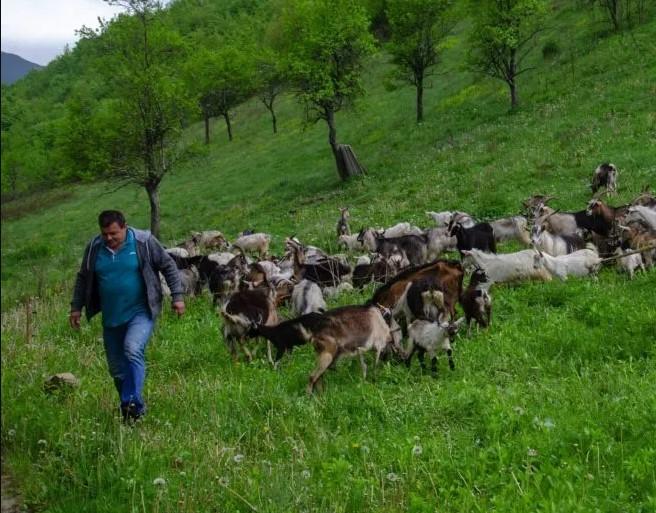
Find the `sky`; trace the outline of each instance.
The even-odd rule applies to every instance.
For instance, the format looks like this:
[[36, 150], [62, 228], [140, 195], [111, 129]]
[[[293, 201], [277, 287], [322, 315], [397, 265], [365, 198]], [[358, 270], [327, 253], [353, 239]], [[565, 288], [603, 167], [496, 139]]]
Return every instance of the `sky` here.
[[1, 24], [0, 31], [1, 49], [5, 52], [16, 54], [32, 62], [45, 65], [62, 52], [67, 44], [72, 48], [78, 38], [74, 32], [84, 25], [98, 29], [98, 17], [109, 19], [124, 9], [116, 6], [110, 6], [101, 0], [1, 0], [0, 5]]

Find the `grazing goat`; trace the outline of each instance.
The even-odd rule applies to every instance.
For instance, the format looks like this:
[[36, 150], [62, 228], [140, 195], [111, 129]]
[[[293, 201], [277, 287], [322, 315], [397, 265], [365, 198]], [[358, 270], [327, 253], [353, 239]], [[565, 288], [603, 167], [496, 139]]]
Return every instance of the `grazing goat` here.
[[420, 236], [424, 233], [419, 227], [414, 226], [407, 222], [401, 222], [391, 227], [384, 229], [380, 235], [384, 238], [389, 239], [397, 238], [411, 235]]
[[298, 316], [313, 312], [317, 312], [322, 313], [327, 309], [325, 301], [323, 297], [322, 292], [318, 285], [310, 280], [305, 279], [294, 286], [291, 297], [291, 310], [293, 314]]
[[224, 236], [220, 231], [214, 230], [210, 230], [208, 231], [196, 232], [192, 234], [191, 241], [200, 249], [221, 249], [227, 247], [227, 242]]
[[201, 293], [201, 282], [199, 273], [198, 269], [194, 266], [190, 266], [189, 268], [179, 270], [179, 274], [184, 294], [189, 296], [193, 296], [197, 295]]
[[656, 259], [656, 234], [648, 229], [645, 224], [641, 222], [637, 223], [633, 222], [628, 226], [621, 226], [623, 243], [627, 246], [634, 250], [643, 250], [642, 257], [646, 268], [651, 269]]
[[457, 248], [461, 255], [464, 250], [478, 249], [496, 254], [496, 243], [492, 226], [488, 223], [479, 223], [470, 228], [466, 228], [461, 224], [453, 220], [449, 227], [449, 235], [457, 238]]
[[299, 282], [305, 279], [315, 282], [320, 286], [335, 286], [341, 282], [343, 278], [351, 273], [351, 269], [349, 265], [343, 263], [337, 259], [332, 257], [324, 259], [315, 263], [306, 263], [303, 248], [295, 244], [292, 247], [292, 251], [294, 267], [294, 278]]
[[436, 289], [441, 290], [444, 296], [445, 306], [452, 318], [455, 314], [455, 305], [462, 292], [462, 282], [464, 274], [462, 266], [459, 262], [439, 260], [422, 266], [408, 269], [400, 273], [387, 283], [376, 290], [369, 304], [378, 304], [390, 309], [398, 311], [397, 306], [402, 299], [410, 284], [421, 279], [430, 278], [435, 280]]
[[511, 240], [516, 240], [526, 246], [529, 246], [531, 242], [527, 228], [527, 219], [521, 215], [496, 220], [489, 223], [493, 230], [494, 237], [496, 242], [499, 242]]
[[443, 318], [447, 310], [450, 312], [454, 310], [455, 305], [446, 304], [444, 293], [441, 289], [441, 282], [433, 275], [429, 276], [425, 276], [408, 284], [405, 292], [393, 311], [394, 318], [398, 318], [402, 313], [408, 326], [414, 319], [422, 319], [432, 321], [444, 320]]
[[243, 288], [232, 294], [221, 310], [221, 314], [224, 319], [224, 338], [233, 359], [237, 359], [237, 343], [240, 342], [249, 361], [253, 360], [252, 355], [243, 342], [248, 335], [254, 323], [269, 325], [274, 325], [278, 323], [278, 316], [274, 302], [276, 294], [274, 288], [267, 286], [256, 288]]
[[427, 261], [432, 261], [438, 258], [443, 253], [446, 251], [455, 250], [457, 246], [457, 238], [449, 235], [448, 231], [448, 227], [442, 227], [438, 228], [433, 228], [426, 231], [425, 233], [427, 240]]
[[400, 268], [397, 262], [392, 259], [385, 259], [382, 255], [376, 254], [371, 262], [367, 263], [360, 260], [353, 270], [352, 279], [354, 287], [361, 288], [372, 282], [378, 282], [385, 283], [399, 272]]
[[617, 193], [617, 179], [618, 171], [615, 165], [610, 163], [604, 163], [599, 165], [594, 172], [591, 184], [591, 189], [593, 194], [597, 192], [600, 188], [604, 187], [607, 193]]
[[532, 227], [532, 242], [536, 249], [554, 256], [565, 255], [585, 247], [585, 241], [579, 236], [573, 233], [556, 235], [549, 232], [546, 224], [537, 224]]
[[424, 213], [433, 220], [437, 228], [447, 227], [451, 221], [453, 216], [452, 212], [448, 211], [438, 212], [428, 211]]
[[472, 275], [469, 285], [461, 296], [460, 301], [463, 308], [468, 329], [468, 336], [471, 332], [471, 323], [472, 319], [476, 321], [478, 327], [487, 328], [491, 322], [491, 307], [492, 301], [489, 292], [490, 283], [484, 270], [480, 269], [476, 269]]
[[348, 208], [340, 208], [340, 218], [338, 221], [336, 230], [338, 238], [343, 235], [350, 235], [351, 231], [348, 222], [350, 216]]
[[650, 188], [647, 184], [643, 190], [631, 203], [632, 206], [639, 206], [637, 205], [648, 207], [656, 210], [656, 197], [650, 192]]
[[392, 238], [386, 238], [381, 236], [371, 229], [362, 229], [357, 238], [369, 251], [379, 253], [387, 258], [391, 257], [394, 253], [404, 253], [411, 265], [415, 266], [425, 263], [427, 256], [427, 241], [426, 236], [408, 235]]
[[263, 233], [257, 233], [253, 234], [241, 236], [231, 245], [244, 253], [249, 252], [258, 252], [260, 259], [264, 258], [268, 254], [271, 237], [269, 234]]
[[564, 212], [557, 211], [547, 206], [542, 206], [539, 210], [534, 225], [546, 225], [550, 232], [556, 235], [576, 235], [588, 231], [595, 231], [599, 233], [603, 231], [603, 226], [597, 226], [599, 220], [588, 215], [586, 210], [574, 212]]
[[436, 353], [439, 348], [446, 353], [450, 369], [454, 371], [455, 365], [452, 356], [451, 340], [454, 338], [466, 318], [463, 317], [454, 322], [448, 323], [433, 322], [424, 320], [416, 320], [409, 326], [408, 331], [409, 345], [406, 360], [406, 365], [410, 367], [413, 354], [417, 351], [420, 364], [422, 369], [425, 369], [424, 356], [427, 352], [431, 362], [431, 371], [433, 375], [437, 375], [437, 358]]
[[358, 239], [358, 235], [343, 234], [338, 237], [338, 245], [343, 246], [346, 250], [354, 251], [363, 249], [362, 243]]
[[656, 232], [656, 210], [645, 206], [638, 205], [636, 206], [632, 206], [628, 208], [627, 221], [641, 220], [648, 226], [650, 230]]
[[[616, 264], [618, 270], [627, 272], [631, 280], [633, 279], [636, 270], [642, 270], [642, 272], [645, 272], [645, 266], [642, 259], [641, 255], [637, 253], [634, 253], [629, 255], [618, 258]], [[621, 248], [617, 248], [615, 254], [619, 256], [624, 255], [627, 251]]]
[[544, 269], [536, 269], [533, 267], [535, 250], [531, 249], [519, 251], [514, 253], [500, 254], [491, 254], [476, 249], [463, 252], [463, 263], [466, 265], [472, 265], [479, 268], [484, 271], [490, 283], [500, 283], [534, 279], [544, 281], [550, 281], [552, 278], [549, 272]]
[[534, 255], [534, 269], [544, 267], [554, 276], [564, 281], [570, 276], [576, 276], [580, 277], [592, 275], [597, 273], [600, 267], [602, 260], [599, 256], [594, 246], [560, 256], [552, 256], [547, 253], [543, 253], [539, 251]]

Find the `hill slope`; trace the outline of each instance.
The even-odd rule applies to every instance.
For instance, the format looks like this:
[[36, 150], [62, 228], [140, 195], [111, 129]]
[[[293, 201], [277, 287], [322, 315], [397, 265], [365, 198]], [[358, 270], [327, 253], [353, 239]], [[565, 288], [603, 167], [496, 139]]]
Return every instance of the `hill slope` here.
[[5, 52], [1, 52], [0, 59], [0, 72], [1, 82], [4, 84], [12, 84], [34, 69], [39, 69], [43, 66], [29, 61], [17, 55]]
[[[656, 497], [655, 405], [656, 272], [639, 275], [632, 283], [613, 269], [604, 269], [598, 278], [493, 288], [493, 326], [487, 331], [457, 339], [453, 374], [441, 360], [438, 379], [420, 375], [418, 368], [386, 364], [364, 382], [357, 364], [342, 363], [326, 377], [326, 391], [315, 398], [304, 398], [303, 387], [315, 360], [311, 347], [300, 348], [274, 372], [263, 362], [232, 364], [220, 335], [221, 322], [204, 297], [192, 301], [184, 319], [165, 314], [149, 349], [150, 373], [146, 392], [152, 412], [135, 431], [121, 427], [113, 416], [114, 398], [100, 346], [101, 328], [97, 320], [73, 334], [66, 325], [70, 287], [86, 241], [96, 232], [95, 217], [102, 208], [123, 208], [133, 226], [147, 226], [147, 200], [142, 190], [99, 184], [74, 187], [66, 200], [2, 224], [2, 439], [7, 459], [31, 505], [56, 511], [119, 511], [133, 509], [169, 511], [468, 511], [651, 511]], [[255, 101], [242, 106], [234, 121], [235, 141], [228, 143], [221, 124], [213, 125], [213, 142], [165, 180], [162, 191], [164, 242], [180, 240], [192, 229], [220, 228], [231, 238], [247, 227], [273, 233], [276, 252], [287, 234], [335, 251], [334, 230], [339, 206], [350, 205], [353, 228], [407, 220], [426, 227], [425, 210], [464, 209], [481, 218], [517, 213], [521, 199], [535, 192], [556, 193], [560, 209], [581, 209], [589, 197], [587, 182], [596, 164], [611, 159], [620, 169], [620, 193], [613, 203], [626, 201], [656, 177], [654, 95], [656, 22], [630, 33], [598, 39], [576, 10], [561, 9], [549, 36], [561, 50], [555, 61], [533, 55], [534, 70], [520, 82], [521, 111], [508, 115], [506, 92], [502, 85], [460, 72], [466, 32], [453, 36], [442, 69], [426, 99], [426, 123], [414, 125], [413, 90], [386, 91], [381, 84], [390, 68], [383, 54], [370, 61], [366, 95], [355, 112], [338, 114], [338, 139], [351, 144], [370, 171], [366, 178], [341, 185], [334, 170], [324, 125], [302, 126], [299, 106], [288, 96], [279, 104], [279, 135], [272, 136], [266, 111]], [[82, 390], [65, 397], [45, 397], [40, 390], [44, 375], [69, 370], [82, 378]], [[371, 288], [332, 300], [330, 306], [360, 302], [371, 296]], [[28, 307], [15, 302], [37, 293], [41, 297]], [[202, 141], [202, 126], [189, 131], [189, 140]], [[26, 310], [33, 322], [26, 341]], [[158, 476], [167, 480], [164, 488], [153, 484]], [[503, 244], [503, 253], [517, 248]]]

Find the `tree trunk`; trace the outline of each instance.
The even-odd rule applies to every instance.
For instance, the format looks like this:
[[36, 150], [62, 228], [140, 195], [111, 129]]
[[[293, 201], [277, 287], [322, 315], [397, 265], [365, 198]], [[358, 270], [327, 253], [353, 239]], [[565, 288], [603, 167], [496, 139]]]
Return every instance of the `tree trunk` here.
[[209, 114], [205, 112], [204, 114], [205, 130], [205, 144], [208, 145], [210, 144], [210, 118]]
[[510, 91], [511, 107], [512, 111], [516, 109], [518, 105], [518, 100], [517, 87], [515, 82], [512, 78], [508, 83]]
[[232, 141], [233, 139], [231, 127], [229, 112], [226, 111], [223, 115], [226, 123], [227, 130], [229, 141]]
[[159, 193], [158, 189], [160, 184], [155, 185], [147, 185], [146, 190], [148, 194], [150, 205], [151, 212], [150, 213], [150, 230], [153, 235], [157, 238], [159, 238], [160, 226], [160, 210]]
[[346, 180], [348, 176], [341, 154], [340, 154], [336, 138], [336, 130], [334, 116], [334, 112], [332, 108], [324, 108], [325, 118], [329, 128], [329, 142], [334, 156], [338, 174], [341, 180]]
[[272, 107], [271, 109], [272, 123], [273, 129], [273, 133], [276, 134], [277, 134], [277, 119], [274, 111]]
[[416, 119], [417, 123], [423, 122], [423, 79], [419, 79], [417, 82], [416, 91]]

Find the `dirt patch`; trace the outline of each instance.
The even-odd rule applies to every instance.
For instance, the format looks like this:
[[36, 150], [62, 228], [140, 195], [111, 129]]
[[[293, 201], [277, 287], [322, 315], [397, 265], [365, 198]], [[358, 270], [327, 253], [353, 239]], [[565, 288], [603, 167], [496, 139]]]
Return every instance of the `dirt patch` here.
[[1, 467], [1, 513], [20, 513], [22, 500], [21, 502], [20, 496], [16, 492], [10, 477], [6, 472], [4, 460], [2, 460]]

